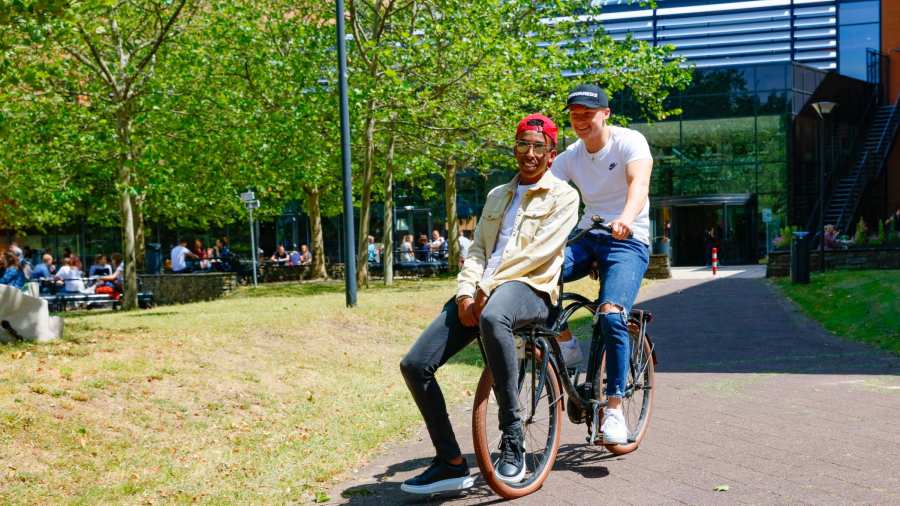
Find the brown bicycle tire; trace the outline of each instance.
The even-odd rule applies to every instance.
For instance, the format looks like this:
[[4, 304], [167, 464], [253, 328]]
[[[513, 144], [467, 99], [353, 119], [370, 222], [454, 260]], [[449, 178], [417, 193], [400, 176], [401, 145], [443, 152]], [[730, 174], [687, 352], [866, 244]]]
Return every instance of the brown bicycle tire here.
[[[649, 339], [643, 339], [643, 343], [645, 354], [647, 358], [647, 375], [649, 379], [650, 388], [648, 391], [649, 400], [646, 413], [640, 430], [632, 442], [625, 444], [603, 445], [610, 452], [616, 455], [624, 455], [635, 451], [640, 445], [647, 432], [651, 420], [654, 401], [655, 385], [655, 366]], [[598, 371], [597, 385], [602, 384], [602, 380], [605, 374], [606, 355], [604, 351]], [[633, 336], [637, 331], [634, 325], [629, 325], [629, 334]], [[601, 391], [599, 396], [601, 399], [606, 395]], [[602, 411], [601, 413], [601, 425], [602, 423]]]
[[487, 423], [496, 423], [495, 420], [488, 422], [486, 415], [493, 382], [492, 374], [489, 368], [484, 368], [476, 390], [472, 418], [473, 442], [476, 458], [482, 476], [493, 491], [505, 499], [515, 499], [531, 494], [540, 488], [554, 467], [560, 443], [560, 437], [562, 430], [562, 400], [560, 388], [556, 371], [551, 361], [548, 366], [546, 387], [560, 399], [554, 406], [556, 413], [555, 433], [552, 438], [550, 454], [546, 464], [535, 479], [526, 487], [514, 487], [500, 480], [495, 477], [491, 454], [487, 438]]

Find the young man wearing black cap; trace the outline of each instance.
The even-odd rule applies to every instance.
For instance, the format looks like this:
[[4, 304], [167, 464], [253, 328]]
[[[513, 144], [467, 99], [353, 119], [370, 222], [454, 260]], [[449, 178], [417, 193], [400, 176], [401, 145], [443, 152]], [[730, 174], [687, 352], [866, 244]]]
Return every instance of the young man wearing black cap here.
[[[629, 359], [629, 343], [627, 316], [636, 297], [649, 260], [649, 203], [648, 194], [652, 168], [652, 159], [648, 143], [641, 132], [607, 124], [611, 112], [605, 91], [594, 85], [579, 85], [568, 94], [567, 105], [571, 125], [579, 139], [555, 159], [552, 166], [552, 173], [564, 181], [572, 181], [578, 188], [586, 207], [579, 228], [589, 228], [593, 214], [602, 217], [613, 229], [612, 235], [601, 231], [585, 235], [581, 240], [566, 248], [563, 275], [564, 282], [579, 279], [589, 273], [596, 262], [602, 282], [600, 293], [601, 306], [598, 318], [607, 346], [607, 395], [609, 403], [604, 415], [601, 434], [606, 444], [623, 444], [627, 442], [628, 430], [621, 408]], [[567, 331], [560, 339], [567, 365], [581, 362], [583, 353]]]
[[517, 127], [514, 150], [519, 172], [510, 182], [489, 192], [462, 270], [459, 275], [457, 295], [446, 303], [441, 313], [418, 338], [400, 365], [403, 376], [424, 419], [437, 455], [424, 473], [404, 482], [400, 488], [406, 492], [424, 494], [468, 488], [474, 483], [454, 435], [442, 394], [435, 378], [435, 371], [480, 334], [482, 338], [488, 364], [493, 374], [501, 428], [500, 459], [494, 465], [497, 478], [512, 483], [521, 482], [525, 473], [522, 423], [517, 395], [517, 365], [513, 330], [534, 322], [547, 320], [551, 306], [559, 295], [557, 283], [563, 262], [563, 251], [568, 233], [577, 221], [578, 195], [574, 189], [546, 170], [556, 154], [557, 128], [549, 118], [534, 113], [523, 119]]

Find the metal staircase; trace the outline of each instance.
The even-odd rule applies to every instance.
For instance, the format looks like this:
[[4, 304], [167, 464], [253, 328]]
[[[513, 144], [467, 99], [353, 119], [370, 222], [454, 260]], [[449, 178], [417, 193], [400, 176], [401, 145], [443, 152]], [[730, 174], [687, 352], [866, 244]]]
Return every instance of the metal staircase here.
[[900, 123], [900, 96], [896, 104], [880, 106], [875, 112], [853, 169], [835, 183], [834, 189], [828, 199], [824, 220], [825, 225], [833, 225], [843, 234], [850, 234], [854, 218], [862, 197], [869, 183], [879, 176], [885, 165]]

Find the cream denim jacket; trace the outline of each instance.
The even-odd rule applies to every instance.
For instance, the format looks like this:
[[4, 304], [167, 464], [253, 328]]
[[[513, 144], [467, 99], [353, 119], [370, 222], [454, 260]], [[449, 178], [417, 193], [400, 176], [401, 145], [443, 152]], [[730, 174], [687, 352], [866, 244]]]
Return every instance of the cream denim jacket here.
[[489, 192], [480, 218], [476, 227], [474, 239], [459, 275], [457, 297], [474, 295], [479, 288], [489, 297], [493, 289], [506, 282], [520, 281], [529, 285], [536, 290], [548, 294], [553, 304], [558, 298], [558, 280], [564, 260], [564, 247], [570, 232], [577, 222], [579, 207], [579, 195], [575, 189], [553, 175], [548, 169], [543, 176], [522, 198], [515, 220], [512, 233], [502, 255], [501, 262], [492, 277], [482, 281], [487, 262], [494, 249], [504, 215], [515, 193], [518, 182], [518, 176], [508, 183], [495, 188]]

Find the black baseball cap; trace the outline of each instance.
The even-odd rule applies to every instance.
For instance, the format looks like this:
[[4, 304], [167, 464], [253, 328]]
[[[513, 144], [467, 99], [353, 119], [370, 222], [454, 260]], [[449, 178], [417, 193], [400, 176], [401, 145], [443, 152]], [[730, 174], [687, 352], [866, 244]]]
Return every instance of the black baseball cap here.
[[581, 105], [592, 109], [609, 108], [609, 103], [608, 98], [603, 89], [598, 86], [590, 84], [582, 84], [571, 90], [567, 98], [567, 104], [564, 110], [566, 110], [573, 105]]

